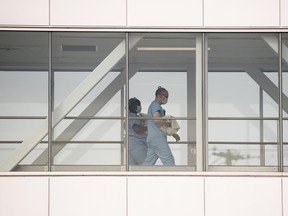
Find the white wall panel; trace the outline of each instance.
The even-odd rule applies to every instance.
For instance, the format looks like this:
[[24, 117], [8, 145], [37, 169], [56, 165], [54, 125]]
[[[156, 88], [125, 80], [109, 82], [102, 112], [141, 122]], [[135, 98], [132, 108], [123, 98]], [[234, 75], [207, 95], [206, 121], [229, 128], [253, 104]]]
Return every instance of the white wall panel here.
[[206, 202], [205, 206], [206, 212], [205, 216], [213, 216], [217, 215], [226, 216], [257, 216], [272, 216], [282, 216], [281, 205], [281, 178], [273, 178], [257, 177], [253, 178], [239, 177], [223, 177], [219, 178], [215, 177], [206, 178], [205, 183], [205, 198]]
[[10, 25], [49, 25], [49, 0], [25, 0], [21, 1], [17, 0], [1, 0], [0, 3], [0, 26], [1, 24]]
[[243, 26], [256, 27], [270, 26], [277, 27], [279, 26], [279, 0], [216, 0], [204, 0], [204, 26], [209, 27], [215, 27], [219, 26], [230, 27], [239, 27]]
[[119, 216], [126, 216], [126, 177], [91, 177], [51, 177], [50, 182], [50, 216], [61, 216], [65, 215], [70, 216], [80, 216], [78, 215], [93, 216], [97, 215], [106, 216], [116, 215]]
[[283, 26], [288, 27], [288, 12], [287, 14], [288, 10], [288, 0], [281, 0], [281, 26]]
[[130, 177], [128, 180], [128, 215], [131, 216], [163, 216], [161, 215], [170, 216], [180, 215], [183, 216], [189, 216], [193, 215], [202, 216], [204, 215], [204, 180], [200, 177]]
[[202, 17], [202, 0], [180, 0], [176, 1], [158, 0], [157, 1], [153, 0], [128, 0], [128, 11], [127, 15], [128, 19], [128, 26], [152, 26], [150, 27], [159, 26], [170, 27], [177, 26], [175, 27], [196, 26], [202, 26], [203, 22]]
[[108, 26], [126, 26], [126, 0], [80, 0], [50, 0], [51, 4], [51, 25], [79, 25]]
[[21, 215], [34, 216], [48, 216], [48, 177], [0, 177], [0, 216], [17, 216]]
[[287, 177], [283, 177], [283, 216], [288, 216], [288, 177], [286, 176]]

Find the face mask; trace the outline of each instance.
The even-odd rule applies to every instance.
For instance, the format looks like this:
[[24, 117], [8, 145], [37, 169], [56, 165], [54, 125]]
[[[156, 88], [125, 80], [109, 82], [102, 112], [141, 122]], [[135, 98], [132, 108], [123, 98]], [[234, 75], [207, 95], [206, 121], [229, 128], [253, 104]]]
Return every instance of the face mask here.
[[136, 113], [140, 113], [142, 111], [142, 107], [141, 106], [137, 106], [136, 111]]
[[168, 102], [168, 98], [164, 97], [166, 99], [162, 100], [162, 104], [166, 104]]

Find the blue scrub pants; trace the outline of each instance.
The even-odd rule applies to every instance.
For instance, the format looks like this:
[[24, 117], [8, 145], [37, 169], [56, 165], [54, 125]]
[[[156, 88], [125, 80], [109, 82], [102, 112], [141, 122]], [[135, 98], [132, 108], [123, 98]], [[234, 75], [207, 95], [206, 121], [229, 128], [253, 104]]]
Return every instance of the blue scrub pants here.
[[163, 165], [175, 165], [175, 160], [167, 141], [166, 137], [162, 137], [164, 138], [154, 138], [147, 141], [148, 149], [147, 156], [143, 164], [144, 165], [155, 165], [156, 162], [159, 157]]
[[146, 157], [148, 148], [145, 141], [134, 139], [130, 139], [129, 142], [129, 155], [128, 157], [129, 161], [129, 165], [142, 165]]

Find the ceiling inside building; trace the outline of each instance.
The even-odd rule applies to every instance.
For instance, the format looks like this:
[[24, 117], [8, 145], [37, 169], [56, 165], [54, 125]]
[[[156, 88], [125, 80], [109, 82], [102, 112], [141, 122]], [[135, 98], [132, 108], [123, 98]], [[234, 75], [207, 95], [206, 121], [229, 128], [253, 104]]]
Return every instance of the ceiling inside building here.
[[[277, 70], [278, 66], [277, 51], [273, 50], [273, 44], [277, 43], [278, 39], [277, 34], [271, 33], [267, 34], [263, 33], [207, 33], [208, 42], [207, 47], [208, 65], [209, 71], [226, 71], [241, 70], [242, 65], [252, 65], [266, 71]], [[131, 33], [128, 38], [141, 37], [141, 39], [129, 52], [129, 63], [144, 71], [159, 70], [167, 71], [172, 70], [184, 70], [188, 68], [195, 68], [197, 45], [197, 41], [201, 40], [202, 34], [192, 33]], [[125, 40], [125, 33], [67, 32], [52, 32], [52, 67], [54, 71], [91, 71], [104, 60], [121, 41]], [[49, 51], [48, 47], [49, 41], [47, 32], [0, 32], [0, 71], [48, 71], [49, 61]], [[123, 58], [114, 68], [114, 70], [122, 70], [125, 66], [125, 58]], [[288, 37], [286, 34], [283, 40], [284, 44], [288, 44]], [[263, 35], [267, 35], [273, 42], [263, 39]]]

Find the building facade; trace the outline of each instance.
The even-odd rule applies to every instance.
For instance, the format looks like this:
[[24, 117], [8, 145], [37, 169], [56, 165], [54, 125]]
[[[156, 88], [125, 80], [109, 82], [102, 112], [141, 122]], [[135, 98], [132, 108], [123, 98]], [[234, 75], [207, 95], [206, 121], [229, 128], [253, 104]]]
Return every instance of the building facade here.
[[[288, 216], [287, 202], [288, 198], [288, 64], [288, 0], [241, 0], [182, 0], [175, 2], [162, 1], [112, 0], [101, 1], [29, 0], [24, 2], [17, 0], [0, 0], [0, 184], [0, 214], [12, 216], [22, 214], [51, 216], [70, 215], [124, 215], [128, 216], [153, 215], [198, 215], [202, 216], [223, 215], [265, 215]], [[147, 112], [149, 104], [153, 101], [158, 85], [169, 90], [169, 102], [162, 107], [179, 122], [180, 128], [178, 132], [181, 138], [178, 142], [168, 135], [168, 142], [176, 161], [176, 166], [165, 166], [159, 161], [153, 166], [136, 166], [128, 164], [129, 144], [125, 129], [129, 120], [127, 107], [129, 98], [136, 97], [141, 101], [143, 114]]]

